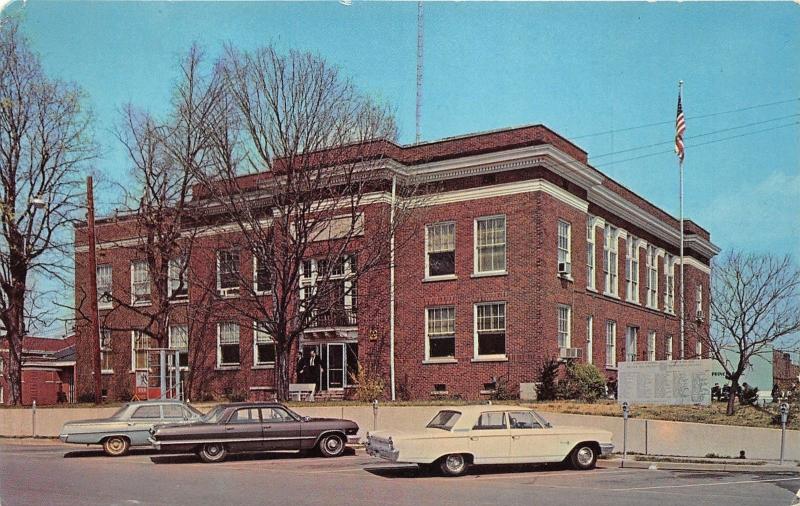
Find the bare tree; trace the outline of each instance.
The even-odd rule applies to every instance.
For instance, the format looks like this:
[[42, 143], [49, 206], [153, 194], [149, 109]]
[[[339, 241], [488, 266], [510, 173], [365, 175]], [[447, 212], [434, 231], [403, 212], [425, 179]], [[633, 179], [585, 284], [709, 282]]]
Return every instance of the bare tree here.
[[95, 147], [90, 137], [90, 115], [81, 104], [82, 92], [74, 85], [48, 78], [43, 71], [38, 56], [30, 49], [26, 40], [19, 32], [17, 24], [6, 18], [0, 27], [0, 186], [0, 218], [3, 240], [0, 246], [0, 319], [5, 329], [10, 354], [9, 377], [12, 386], [10, 400], [13, 405], [21, 403], [21, 353], [27, 320], [31, 315], [25, 302], [33, 277], [40, 275], [63, 281], [70, 240], [68, 233], [80, 198], [79, 174], [95, 155]]
[[771, 255], [749, 254], [734, 251], [728, 254], [713, 268], [710, 307], [710, 334], [700, 337], [709, 345], [710, 353], [723, 367], [726, 377], [731, 383], [731, 395], [728, 402], [727, 415], [735, 413], [734, 394], [738, 392], [740, 378], [750, 364], [753, 357], [769, 350], [778, 341], [800, 331], [800, 271], [789, 256], [777, 257]]
[[395, 138], [395, 124], [391, 112], [363, 94], [334, 68], [315, 55], [297, 52], [281, 54], [269, 47], [245, 53], [229, 48], [217, 66], [227, 93], [218, 103], [220, 110], [214, 126], [215, 163], [211, 169], [197, 174], [205, 193], [199, 200], [209, 214], [237, 225], [243, 248], [255, 260], [255, 273], [240, 273], [238, 252], [219, 252], [220, 276], [211, 291], [230, 286], [238, 298], [229, 305], [249, 320], [256, 321], [273, 340], [276, 348], [275, 389], [278, 399], [287, 399], [290, 374], [289, 356], [302, 334], [311, 327], [354, 326], [357, 312], [379, 297], [365, 293], [366, 287], [379, 285], [365, 281], [369, 276], [388, 276], [391, 240], [406, 215], [402, 205], [414, 191], [409, 179], [384, 169], [383, 149], [392, 144], [382, 140]]

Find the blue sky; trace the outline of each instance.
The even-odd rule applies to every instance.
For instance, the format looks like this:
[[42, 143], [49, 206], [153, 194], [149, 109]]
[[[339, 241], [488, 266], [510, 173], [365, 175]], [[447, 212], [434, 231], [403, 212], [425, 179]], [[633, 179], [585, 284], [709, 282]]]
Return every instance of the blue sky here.
[[[424, 140], [524, 124], [544, 123], [586, 149], [594, 166], [676, 216], [678, 211], [678, 171], [674, 153], [629, 159], [671, 150], [678, 80], [685, 80], [684, 105], [687, 117], [686, 214], [710, 230], [714, 241], [722, 247], [782, 253], [800, 253], [800, 6], [796, 3], [514, 3], [445, 2], [425, 4], [424, 97], [422, 127]], [[334, 2], [60, 2], [32, 0], [10, 5], [7, 12], [22, 11], [23, 28], [50, 74], [77, 82], [87, 92], [88, 104], [96, 113], [96, 134], [104, 153], [95, 167], [111, 180], [126, 181], [127, 163], [112, 131], [122, 105], [128, 102], [159, 112], [165, 110], [179, 57], [196, 41], [213, 56], [226, 41], [245, 49], [272, 43], [285, 50], [295, 48], [317, 52], [338, 66], [364, 90], [396, 107], [401, 143], [414, 141], [417, 2], [354, 2], [349, 8]], [[106, 210], [115, 197], [110, 191], [97, 197]], [[664, 143], [644, 150], [633, 148]]]

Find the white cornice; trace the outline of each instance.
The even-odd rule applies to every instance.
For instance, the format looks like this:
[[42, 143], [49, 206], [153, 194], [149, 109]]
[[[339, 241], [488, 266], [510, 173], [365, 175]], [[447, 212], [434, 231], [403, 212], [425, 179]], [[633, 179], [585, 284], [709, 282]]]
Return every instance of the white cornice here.
[[414, 199], [411, 205], [415, 207], [425, 207], [489, 198], [541, 191], [583, 212], [588, 212], [588, 202], [559, 187], [548, 181], [540, 179], [530, 180], [444, 192], [422, 196]]
[[[684, 265], [687, 266], [692, 267], [706, 274], [710, 274], [710, 267], [704, 264], [696, 259], [692, 257], [684, 256]], [[680, 258], [676, 256], [676, 264], [680, 262]]]

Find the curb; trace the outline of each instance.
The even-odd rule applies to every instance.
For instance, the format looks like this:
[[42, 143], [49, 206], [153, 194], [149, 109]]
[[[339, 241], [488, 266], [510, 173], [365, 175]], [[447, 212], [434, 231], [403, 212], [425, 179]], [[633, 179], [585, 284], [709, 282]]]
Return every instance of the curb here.
[[741, 472], [759, 472], [800, 474], [800, 468], [795, 463], [782, 465], [776, 464], [739, 464], [672, 462], [664, 462], [614, 459], [612, 460], [598, 460], [597, 465], [602, 468], [619, 468], [665, 470], [706, 471]]

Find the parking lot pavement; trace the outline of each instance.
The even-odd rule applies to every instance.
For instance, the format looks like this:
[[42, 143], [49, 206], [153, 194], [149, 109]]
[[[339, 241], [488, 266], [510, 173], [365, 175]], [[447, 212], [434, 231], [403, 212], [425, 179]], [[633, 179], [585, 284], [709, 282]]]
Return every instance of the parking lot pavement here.
[[221, 464], [202, 464], [194, 455], [164, 455], [151, 451], [136, 451], [127, 457], [109, 458], [97, 450], [59, 444], [25, 445], [3, 442], [0, 446], [0, 500], [4, 506], [51, 504], [68, 505], [153, 504], [313, 504], [537, 504], [568, 505], [587, 502], [600, 505], [678, 504], [707, 505], [790, 505], [800, 486], [800, 474], [683, 472], [640, 469], [600, 468], [592, 471], [580, 472], [560, 466], [475, 466], [466, 477], [449, 478], [422, 472], [415, 466], [392, 465], [365, 455], [360, 450], [339, 458], [302, 457], [292, 453], [238, 455]]

